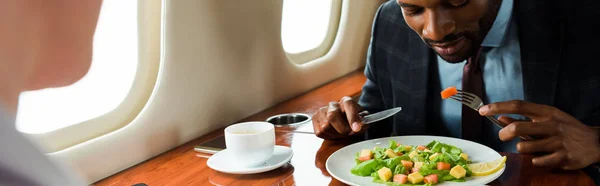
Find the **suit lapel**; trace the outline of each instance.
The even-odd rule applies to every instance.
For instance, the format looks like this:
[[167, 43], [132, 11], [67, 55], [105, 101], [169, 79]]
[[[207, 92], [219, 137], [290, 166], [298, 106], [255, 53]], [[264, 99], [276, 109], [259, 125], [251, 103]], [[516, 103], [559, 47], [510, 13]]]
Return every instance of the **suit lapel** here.
[[408, 46], [410, 46], [408, 52], [408, 69], [407, 73], [410, 80], [410, 88], [411, 96], [405, 102], [411, 102], [411, 112], [414, 123], [406, 123], [411, 127], [416, 127], [414, 131], [423, 134], [426, 132], [427, 121], [426, 116], [427, 110], [428, 84], [430, 75], [429, 68], [432, 61], [431, 55], [432, 53], [431, 49], [425, 45], [423, 41], [415, 33], [411, 32], [409, 37]]
[[538, 0], [517, 0], [514, 14], [518, 25], [524, 90], [525, 100], [531, 102], [549, 105], [553, 105], [556, 92], [556, 88], [559, 64], [561, 56], [561, 49], [562, 39], [561, 35], [560, 24], [556, 24], [560, 17], [553, 8], [552, 1]]

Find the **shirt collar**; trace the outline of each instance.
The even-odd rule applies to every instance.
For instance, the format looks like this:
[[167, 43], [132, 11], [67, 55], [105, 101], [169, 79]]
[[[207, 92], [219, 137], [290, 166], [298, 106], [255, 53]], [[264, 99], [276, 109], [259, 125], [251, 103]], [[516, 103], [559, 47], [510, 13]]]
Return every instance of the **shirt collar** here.
[[490, 30], [482, 42], [481, 46], [488, 47], [500, 47], [503, 43], [508, 32], [508, 28], [510, 24], [513, 7], [514, 0], [502, 0], [498, 13], [494, 22]]

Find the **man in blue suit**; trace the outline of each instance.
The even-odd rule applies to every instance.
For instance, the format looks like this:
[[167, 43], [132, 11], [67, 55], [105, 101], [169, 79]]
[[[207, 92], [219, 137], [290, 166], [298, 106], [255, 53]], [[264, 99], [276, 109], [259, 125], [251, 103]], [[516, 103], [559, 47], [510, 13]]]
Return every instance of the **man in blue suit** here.
[[[347, 97], [322, 108], [313, 117], [313, 125], [316, 135], [325, 139], [335, 139], [358, 136], [368, 139], [399, 135], [415, 135], [422, 134], [448, 136], [472, 140], [501, 151], [538, 154], [531, 162], [537, 166], [547, 166], [565, 169], [581, 169], [600, 162], [600, 133], [596, 126], [600, 126], [600, 74], [596, 47], [592, 47], [600, 42], [594, 29], [600, 28], [600, 2], [592, 0], [574, 2], [546, 0], [393, 0], [380, 6], [373, 23], [372, 34], [365, 71], [367, 79], [358, 103]], [[440, 99], [440, 91], [451, 86], [474, 93], [481, 97], [486, 105], [480, 108], [478, 113], [455, 101]], [[365, 111], [373, 113], [394, 107], [403, 107], [402, 111], [395, 116], [363, 128], [359, 113]], [[508, 126], [501, 128], [486, 120], [482, 116], [495, 116]], [[536, 136], [535, 140], [521, 141], [517, 136]]]

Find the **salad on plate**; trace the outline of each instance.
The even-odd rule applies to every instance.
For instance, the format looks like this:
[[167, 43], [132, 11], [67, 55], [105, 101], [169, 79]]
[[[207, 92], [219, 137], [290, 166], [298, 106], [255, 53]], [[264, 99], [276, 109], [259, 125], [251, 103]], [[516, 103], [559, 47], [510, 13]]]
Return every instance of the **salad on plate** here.
[[444, 182], [465, 182], [467, 178], [474, 176], [481, 176], [488, 175], [497, 171], [502, 168], [506, 160], [505, 156], [499, 159], [489, 162], [473, 163], [469, 160], [468, 154], [463, 152], [460, 148], [434, 140], [426, 145], [420, 145], [416, 146], [400, 144], [394, 140], [389, 140], [389, 145], [386, 147], [375, 147], [372, 149], [363, 149], [355, 154], [355, 165], [350, 171], [353, 175], [365, 177], [369, 176], [373, 178], [373, 182], [385, 184], [392, 186], [413, 185], [433, 185]]

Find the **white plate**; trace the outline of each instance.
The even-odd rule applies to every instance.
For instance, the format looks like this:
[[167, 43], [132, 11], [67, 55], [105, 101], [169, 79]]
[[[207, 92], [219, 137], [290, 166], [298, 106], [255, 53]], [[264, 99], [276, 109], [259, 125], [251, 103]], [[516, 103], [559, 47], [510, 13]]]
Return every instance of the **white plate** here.
[[246, 168], [230, 163], [231, 158], [235, 158], [235, 155], [228, 153], [227, 149], [219, 151], [210, 157], [207, 162], [208, 166], [213, 169], [220, 172], [235, 174], [251, 174], [264, 172], [272, 170], [280, 167], [284, 165], [289, 162], [293, 155], [291, 148], [284, 146], [275, 146], [273, 156], [263, 164], [259, 166]]
[[[426, 145], [432, 141], [436, 140], [442, 143], [446, 143], [460, 148], [469, 155], [469, 158], [473, 163], [491, 161], [502, 157], [499, 153], [488, 147], [477, 143], [465, 140], [454, 138], [435, 136], [396, 136], [394, 137], [380, 138], [361, 142], [349, 145], [334, 152], [326, 161], [326, 168], [330, 175], [340, 181], [350, 185], [373, 186], [385, 186], [385, 184], [377, 183], [373, 182], [373, 177], [364, 177], [353, 175], [350, 171], [355, 165], [355, 154], [363, 149], [371, 149], [376, 146], [383, 147], [388, 147], [389, 143], [389, 140], [393, 139], [398, 143], [409, 145]], [[479, 176], [466, 178], [467, 182], [451, 182], [447, 181], [436, 185], [438, 186], [457, 185], [483, 185], [491, 182], [500, 176], [504, 172], [506, 164], [502, 169], [495, 173], [487, 176]]]

